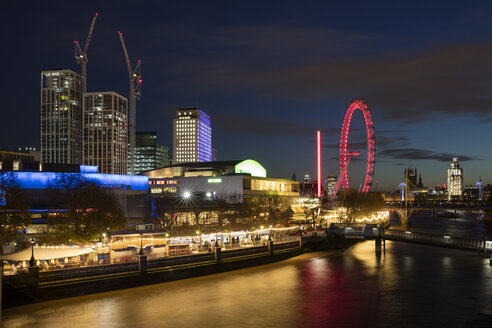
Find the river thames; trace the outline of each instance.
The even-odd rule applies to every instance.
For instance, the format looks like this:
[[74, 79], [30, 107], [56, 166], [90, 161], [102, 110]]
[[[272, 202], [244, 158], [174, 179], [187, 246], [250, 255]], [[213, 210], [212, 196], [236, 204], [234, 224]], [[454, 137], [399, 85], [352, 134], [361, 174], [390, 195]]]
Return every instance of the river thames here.
[[[492, 269], [488, 260], [470, 252], [386, 241], [386, 251], [378, 256], [374, 250], [374, 241], [364, 241], [345, 251], [330, 251], [309, 253], [278, 263], [191, 279], [30, 305], [4, 310], [2, 327], [252, 327], [463, 327], [472, 326], [481, 313], [492, 314]], [[457, 234], [479, 236], [487, 231], [485, 225], [470, 213], [458, 219], [429, 218], [425, 215], [416, 216], [414, 230], [436, 229], [429, 220], [443, 220], [440, 225], [447, 234], [451, 228]]]

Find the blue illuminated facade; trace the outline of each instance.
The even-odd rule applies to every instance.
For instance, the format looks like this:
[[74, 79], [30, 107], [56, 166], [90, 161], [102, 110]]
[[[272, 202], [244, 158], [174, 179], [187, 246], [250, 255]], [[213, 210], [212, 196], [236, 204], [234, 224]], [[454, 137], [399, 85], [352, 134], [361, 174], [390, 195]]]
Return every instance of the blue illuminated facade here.
[[98, 166], [82, 165], [80, 165], [80, 172], [83, 173], [98, 173]]
[[21, 189], [58, 189], [57, 183], [63, 176], [79, 176], [88, 181], [93, 182], [102, 187], [130, 191], [148, 191], [148, 176], [117, 175], [115, 174], [101, 174], [97, 173], [97, 166], [87, 166], [81, 165], [80, 170], [81, 173], [69, 173], [47, 172], [26, 172], [18, 171], [10, 172]]
[[210, 116], [202, 111], [199, 116], [197, 130], [197, 152], [198, 162], [207, 162], [212, 161], [212, 136], [211, 129]]
[[173, 155], [174, 157], [173, 164], [196, 162], [208, 162], [212, 161], [212, 131], [211, 127], [210, 116], [203, 111], [197, 108], [184, 108], [177, 111], [174, 123]]

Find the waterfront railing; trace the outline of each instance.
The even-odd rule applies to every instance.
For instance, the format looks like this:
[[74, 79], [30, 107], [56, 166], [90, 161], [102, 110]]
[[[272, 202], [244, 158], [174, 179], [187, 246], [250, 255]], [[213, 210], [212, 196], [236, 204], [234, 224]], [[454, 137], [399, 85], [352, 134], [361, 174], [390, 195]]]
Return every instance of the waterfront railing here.
[[373, 239], [378, 238], [396, 241], [400, 241], [432, 245], [468, 250], [484, 251], [482, 250], [492, 251], [492, 241], [481, 240], [450, 236], [425, 233], [392, 229], [377, 228], [372, 226], [362, 226], [359, 224], [350, 225], [344, 224], [339, 224], [330, 229], [329, 233], [350, 238], [363, 236], [366, 239]]
[[[136, 272], [140, 270], [138, 261], [109, 264], [101, 264], [76, 268], [67, 268], [55, 270], [43, 271], [39, 272], [39, 283], [51, 283], [55, 281], [68, 280], [76, 280], [93, 276], [112, 275], [121, 273]], [[197, 263], [216, 262], [216, 253], [207, 251], [199, 253], [172, 257], [170, 256], [153, 259], [147, 258], [146, 265], [148, 269], [182, 266]], [[271, 250], [265, 241], [260, 244], [249, 247], [244, 247], [232, 249], [223, 248], [221, 254], [222, 259], [236, 258], [267, 253]], [[283, 238], [273, 244], [273, 251], [300, 247], [299, 237], [295, 237]], [[10, 276], [4, 276], [4, 279], [16, 279], [14, 274]], [[18, 270], [18, 275], [28, 274], [22, 270]]]

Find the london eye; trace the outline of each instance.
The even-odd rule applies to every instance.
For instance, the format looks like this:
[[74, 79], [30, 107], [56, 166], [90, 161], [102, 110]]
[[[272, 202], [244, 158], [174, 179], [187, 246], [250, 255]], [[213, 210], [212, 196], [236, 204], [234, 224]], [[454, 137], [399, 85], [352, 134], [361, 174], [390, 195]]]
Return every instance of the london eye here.
[[355, 152], [350, 150], [348, 141], [350, 133], [350, 127], [353, 115], [355, 111], [360, 110], [364, 116], [366, 131], [367, 154], [365, 176], [361, 191], [365, 193], [369, 192], [371, 187], [374, 173], [375, 159], [375, 131], [370, 109], [364, 99], [354, 98], [350, 104], [345, 114], [340, 137], [339, 150], [339, 160], [340, 180], [342, 188], [345, 190], [349, 188], [348, 166], [352, 156], [359, 156], [361, 152]]

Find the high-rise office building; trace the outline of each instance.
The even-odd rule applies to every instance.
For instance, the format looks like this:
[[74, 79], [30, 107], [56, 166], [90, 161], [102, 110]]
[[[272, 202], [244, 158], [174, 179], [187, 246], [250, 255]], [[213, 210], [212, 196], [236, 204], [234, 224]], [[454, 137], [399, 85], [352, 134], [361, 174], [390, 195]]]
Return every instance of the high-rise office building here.
[[184, 108], [176, 111], [176, 116], [173, 123], [173, 164], [177, 164], [185, 162], [205, 162], [212, 161], [212, 133], [210, 120], [210, 116], [198, 108]]
[[463, 169], [458, 162], [458, 158], [453, 158], [453, 162], [450, 164], [450, 168], [447, 169], [447, 184], [448, 200], [455, 198], [461, 199], [463, 190]]
[[170, 165], [169, 154], [169, 148], [157, 144], [156, 132], [137, 132], [136, 135], [135, 162], [135, 166], [136, 174], [143, 172], [160, 168]]
[[82, 92], [82, 79], [81, 75], [71, 70], [66, 70], [61, 69], [57, 70], [41, 71], [41, 163], [47, 163], [70, 164], [80, 164], [82, 159], [81, 151], [82, 147], [82, 110], [83, 105]]
[[99, 173], [118, 174], [127, 174], [128, 144], [128, 130], [127, 128], [128, 116], [127, 98], [124, 97], [114, 92], [91, 92], [89, 93], [84, 93], [83, 137], [83, 164], [88, 165], [97, 165], [99, 168]]

